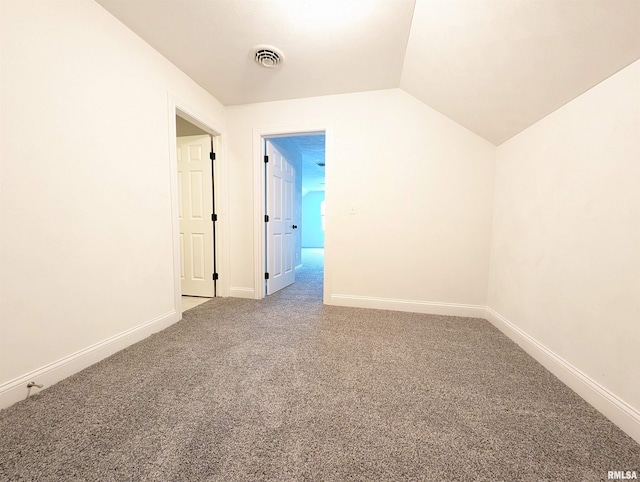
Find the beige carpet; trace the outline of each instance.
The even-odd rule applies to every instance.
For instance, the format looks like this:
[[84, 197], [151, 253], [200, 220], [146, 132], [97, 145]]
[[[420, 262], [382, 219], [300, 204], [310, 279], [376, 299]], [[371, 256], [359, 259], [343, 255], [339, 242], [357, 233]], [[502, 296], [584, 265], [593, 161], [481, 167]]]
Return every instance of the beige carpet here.
[[175, 481], [294, 480], [339, 481], [347, 480], [510, 481], [605, 481], [609, 470], [640, 470], [640, 446], [604, 418], [484, 320], [322, 306], [320, 256], [309, 252], [296, 284], [264, 300], [214, 299], [187, 312], [183, 321], [0, 413], [0, 480], [86, 481], [131, 480]]

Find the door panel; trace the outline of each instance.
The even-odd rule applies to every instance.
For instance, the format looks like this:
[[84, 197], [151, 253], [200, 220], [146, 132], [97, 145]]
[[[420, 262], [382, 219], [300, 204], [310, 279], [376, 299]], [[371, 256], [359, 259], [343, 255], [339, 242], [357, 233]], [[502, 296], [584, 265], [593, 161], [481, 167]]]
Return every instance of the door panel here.
[[210, 215], [213, 211], [211, 175], [211, 162], [209, 156], [211, 149], [211, 140], [209, 136], [190, 136], [177, 138], [178, 160], [180, 245], [181, 256], [181, 282], [183, 295], [214, 297], [213, 264], [213, 227]]
[[267, 284], [267, 295], [271, 294], [295, 282], [294, 250], [293, 233], [293, 207], [295, 187], [295, 171], [293, 167], [271, 142], [266, 140], [266, 151], [269, 158], [267, 165], [267, 212], [269, 219], [267, 226], [267, 270], [269, 277]]
[[190, 171], [189, 174], [190, 189], [191, 215], [191, 220], [202, 220], [204, 216], [203, 195], [203, 178], [201, 170], [196, 172]]
[[200, 233], [193, 233], [191, 236], [191, 262], [192, 276], [193, 280], [203, 281], [205, 277], [205, 248], [204, 235]]

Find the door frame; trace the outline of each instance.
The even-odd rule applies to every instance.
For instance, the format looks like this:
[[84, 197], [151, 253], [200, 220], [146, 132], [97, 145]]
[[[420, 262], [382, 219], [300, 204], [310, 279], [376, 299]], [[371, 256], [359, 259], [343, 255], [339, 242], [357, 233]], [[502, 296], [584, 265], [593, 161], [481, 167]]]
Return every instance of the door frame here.
[[169, 94], [168, 104], [169, 150], [172, 242], [173, 262], [174, 305], [176, 312], [182, 313], [181, 298], [180, 262], [181, 262], [179, 230], [179, 210], [177, 153], [176, 138], [176, 116], [179, 116], [211, 135], [216, 156], [214, 164], [214, 175], [216, 182], [214, 193], [216, 210], [218, 217], [216, 224], [216, 245], [215, 249], [216, 265], [219, 276], [217, 283], [217, 296], [222, 297], [228, 296], [229, 290], [228, 222], [229, 216], [228, 197], [228, 172], [224, 139], [224, 131], [218, 124], [200, 111], [174, 97]]
[[265, 141], [270, 138], [279, 137], [286, 137], [317, 133], [325, 133], [325, 161], [328, 167], [325, 167], [325, 248], [323, 282], [323, 302], [327, 304], [330, 296], [331, 278], [331, 216], [327, 215], [331, 212], [331, 200], [330, 181], [332, 169], [332, 128], [328, 125], [312, 125], [308, 126], [279, 127], [269, 128], [253, 128], [253, 145], [254, 219], [253, 233], [254, 269], [254, 299], [261, 299], [266, 296], [264, 286], [265, 281], [264, 277], [266, 261], [266, 238], [264, 226], [266, 186], [265, 171], [264, 167]]

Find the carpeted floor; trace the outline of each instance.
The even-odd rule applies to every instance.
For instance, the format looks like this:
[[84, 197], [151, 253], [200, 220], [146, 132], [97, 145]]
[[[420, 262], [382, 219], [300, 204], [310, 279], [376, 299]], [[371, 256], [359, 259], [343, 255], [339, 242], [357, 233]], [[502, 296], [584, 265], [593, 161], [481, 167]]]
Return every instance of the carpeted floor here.
[[485, 320], [323, 306], [319, 254], [307, 253], [296, 284], [264, 300], [214, 299], [185, 313], [183, 321], [0, 413], [0, 480], [99, 481], [372, 480], [485, 481], [603, 481], [611, 470], [640, 470], [640, 446], [573, 393]]

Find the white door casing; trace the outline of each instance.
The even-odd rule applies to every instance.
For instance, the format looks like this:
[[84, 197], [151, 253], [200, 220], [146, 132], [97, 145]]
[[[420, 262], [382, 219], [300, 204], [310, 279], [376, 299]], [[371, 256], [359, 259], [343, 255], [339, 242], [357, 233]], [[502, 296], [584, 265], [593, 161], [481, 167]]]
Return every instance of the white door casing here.
[[270, 141], [266, 139], [266, 151], [269, 161], [266, 165], [266, 177], [267, 187], [266, 191], [267, 205], [266, 213], [269, 218], [266, 229], [267, 259], [267, 272], [269, 276], [267, 283], [267, 296], [295, 282], [294, 244], [294, 217], [295, 169]]
[[213, 211], [211, 163], [209, 155], [211, 151], [211, 138], [207, 135], [199, 136], [177, 137], [178, 188], [181, 264], [180, 268], [181, 288], [182, 295], [214, 297], [213, 262], [214, 258], [213, 241], [213, 226], [211, 215]]

